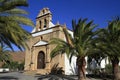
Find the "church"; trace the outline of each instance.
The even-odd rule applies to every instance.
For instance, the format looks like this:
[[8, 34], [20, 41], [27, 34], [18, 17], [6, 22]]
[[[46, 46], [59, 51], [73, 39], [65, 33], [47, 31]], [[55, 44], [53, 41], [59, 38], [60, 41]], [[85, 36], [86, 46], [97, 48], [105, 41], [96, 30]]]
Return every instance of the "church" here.
[[[63, 40], [65, 40], [66, 39], [64, 34], [63, 31], [63, 27], [67, 26], [65, 25], [61, 25], [58, 23], [54, 24], [53, 22], [52, 24], [52, 14], [50, 10], [48, 9], [50, 8], [43, 8], [39, 13], [37, 17], [36, 18], [36, 27], [32, 30], [31, 35], [32, 37], [27, 41], [29, 48], [30, 49], [26, 49], [25, 56], [25, 71], [32, 72], [38, 74], [49, 74], [54, 66], [57, 65], [57, 67], [61, 68], [64, 72], [64, 74], [68, 75], [72, 75], [76, 74], [76, 57], [73, 57], [71, 64], [70, 65], [69, 60], [66, 55], [67, 54], [58, 55], [51, 60], [50, 56], [50, 52], [55, 48], [55, 45], [51, 44], [49, 44], [49, 41], [53, 38], [59, 38]], [[68, 30], [68, 31], [72, 36], [73, 32], [72, 31]]]

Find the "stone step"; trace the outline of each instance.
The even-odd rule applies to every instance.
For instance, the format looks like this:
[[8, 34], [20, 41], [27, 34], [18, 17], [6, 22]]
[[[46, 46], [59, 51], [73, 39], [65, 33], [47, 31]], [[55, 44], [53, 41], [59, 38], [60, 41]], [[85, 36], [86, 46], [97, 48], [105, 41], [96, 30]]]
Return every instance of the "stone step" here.
[[24, 74], [29, 75], [34, 75], [38, 72], [35, 70], [31, 70], [33, 71], [25, 71]]
[[36, 74], [40, 74], [45, 75], [50, 73], [50, 70], [44, 69], [41, 69], [37, 70]]

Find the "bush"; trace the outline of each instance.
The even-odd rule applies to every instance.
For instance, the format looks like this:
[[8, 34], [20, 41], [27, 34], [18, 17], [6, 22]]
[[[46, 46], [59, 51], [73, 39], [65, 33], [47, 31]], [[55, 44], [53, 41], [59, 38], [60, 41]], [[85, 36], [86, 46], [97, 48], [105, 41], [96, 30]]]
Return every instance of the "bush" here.
[[23, 62], [18, 65], [18, 70], [24, 70], [24, 64], [26, 63]]
[[55, 75], [56, 74], [63, 74], [64, 72], [62, 67], [58, 67], [58, 64], [55, 64], [52, 68], [50, 74], [54, 75], [53, 74]]
[[109, 74], [112, 74], [112, 65], [111, 64], [107, 64], [105, 67], [105, 72]]
[[8, 68], [12, 71], [23, 70], [24, 70], [24, 62], [20, 63], [16, 62], [17, 61], [11, 61], [13, 62], [6, 63], [2, 65], [2, 68]]

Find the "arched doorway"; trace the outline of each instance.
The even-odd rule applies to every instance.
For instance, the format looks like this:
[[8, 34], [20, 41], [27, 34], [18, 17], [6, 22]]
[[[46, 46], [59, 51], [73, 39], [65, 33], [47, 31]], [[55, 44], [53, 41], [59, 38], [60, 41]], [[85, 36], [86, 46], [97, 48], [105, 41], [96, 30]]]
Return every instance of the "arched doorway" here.
[[41, 51], [38, 53], [37, 64], [37, 69], [44, 69], [45, 67], [45, 55], [43, 51]]

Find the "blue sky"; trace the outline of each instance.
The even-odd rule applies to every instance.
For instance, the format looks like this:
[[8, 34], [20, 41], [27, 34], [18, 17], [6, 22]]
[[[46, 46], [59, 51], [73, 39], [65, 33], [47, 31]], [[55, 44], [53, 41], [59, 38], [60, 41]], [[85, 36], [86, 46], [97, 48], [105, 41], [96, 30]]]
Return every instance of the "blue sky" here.
[[[78, 20], [80, 18], [88, 18], [88, 20], [94, 20], [94, 23], [99, 25], [97, 26], [99, 27], [103, 27], [107, 26], [107, 22], [112, 19], [112, 17], [116, 16], [120, 16], [120, 0], [28, 0], [29, 7], [25, 8], [29, 13], [29, 16], [28, 17], [34, 21], [34, 24], [36, 20], [35, 19], [41, 9], [45, 7], [48, 7], [52, 13], [53, 18], [52, 20], [55, 25], [58, 20], [60, 24], [65, 24], [66, 22], [67, 27], [71, 29], [71, 23], [72, 19], [74, 19]], [[32, 30], [32, 28], [27, 27], [24, 29], [28, 29], [26, 30], [30, 31]]]

